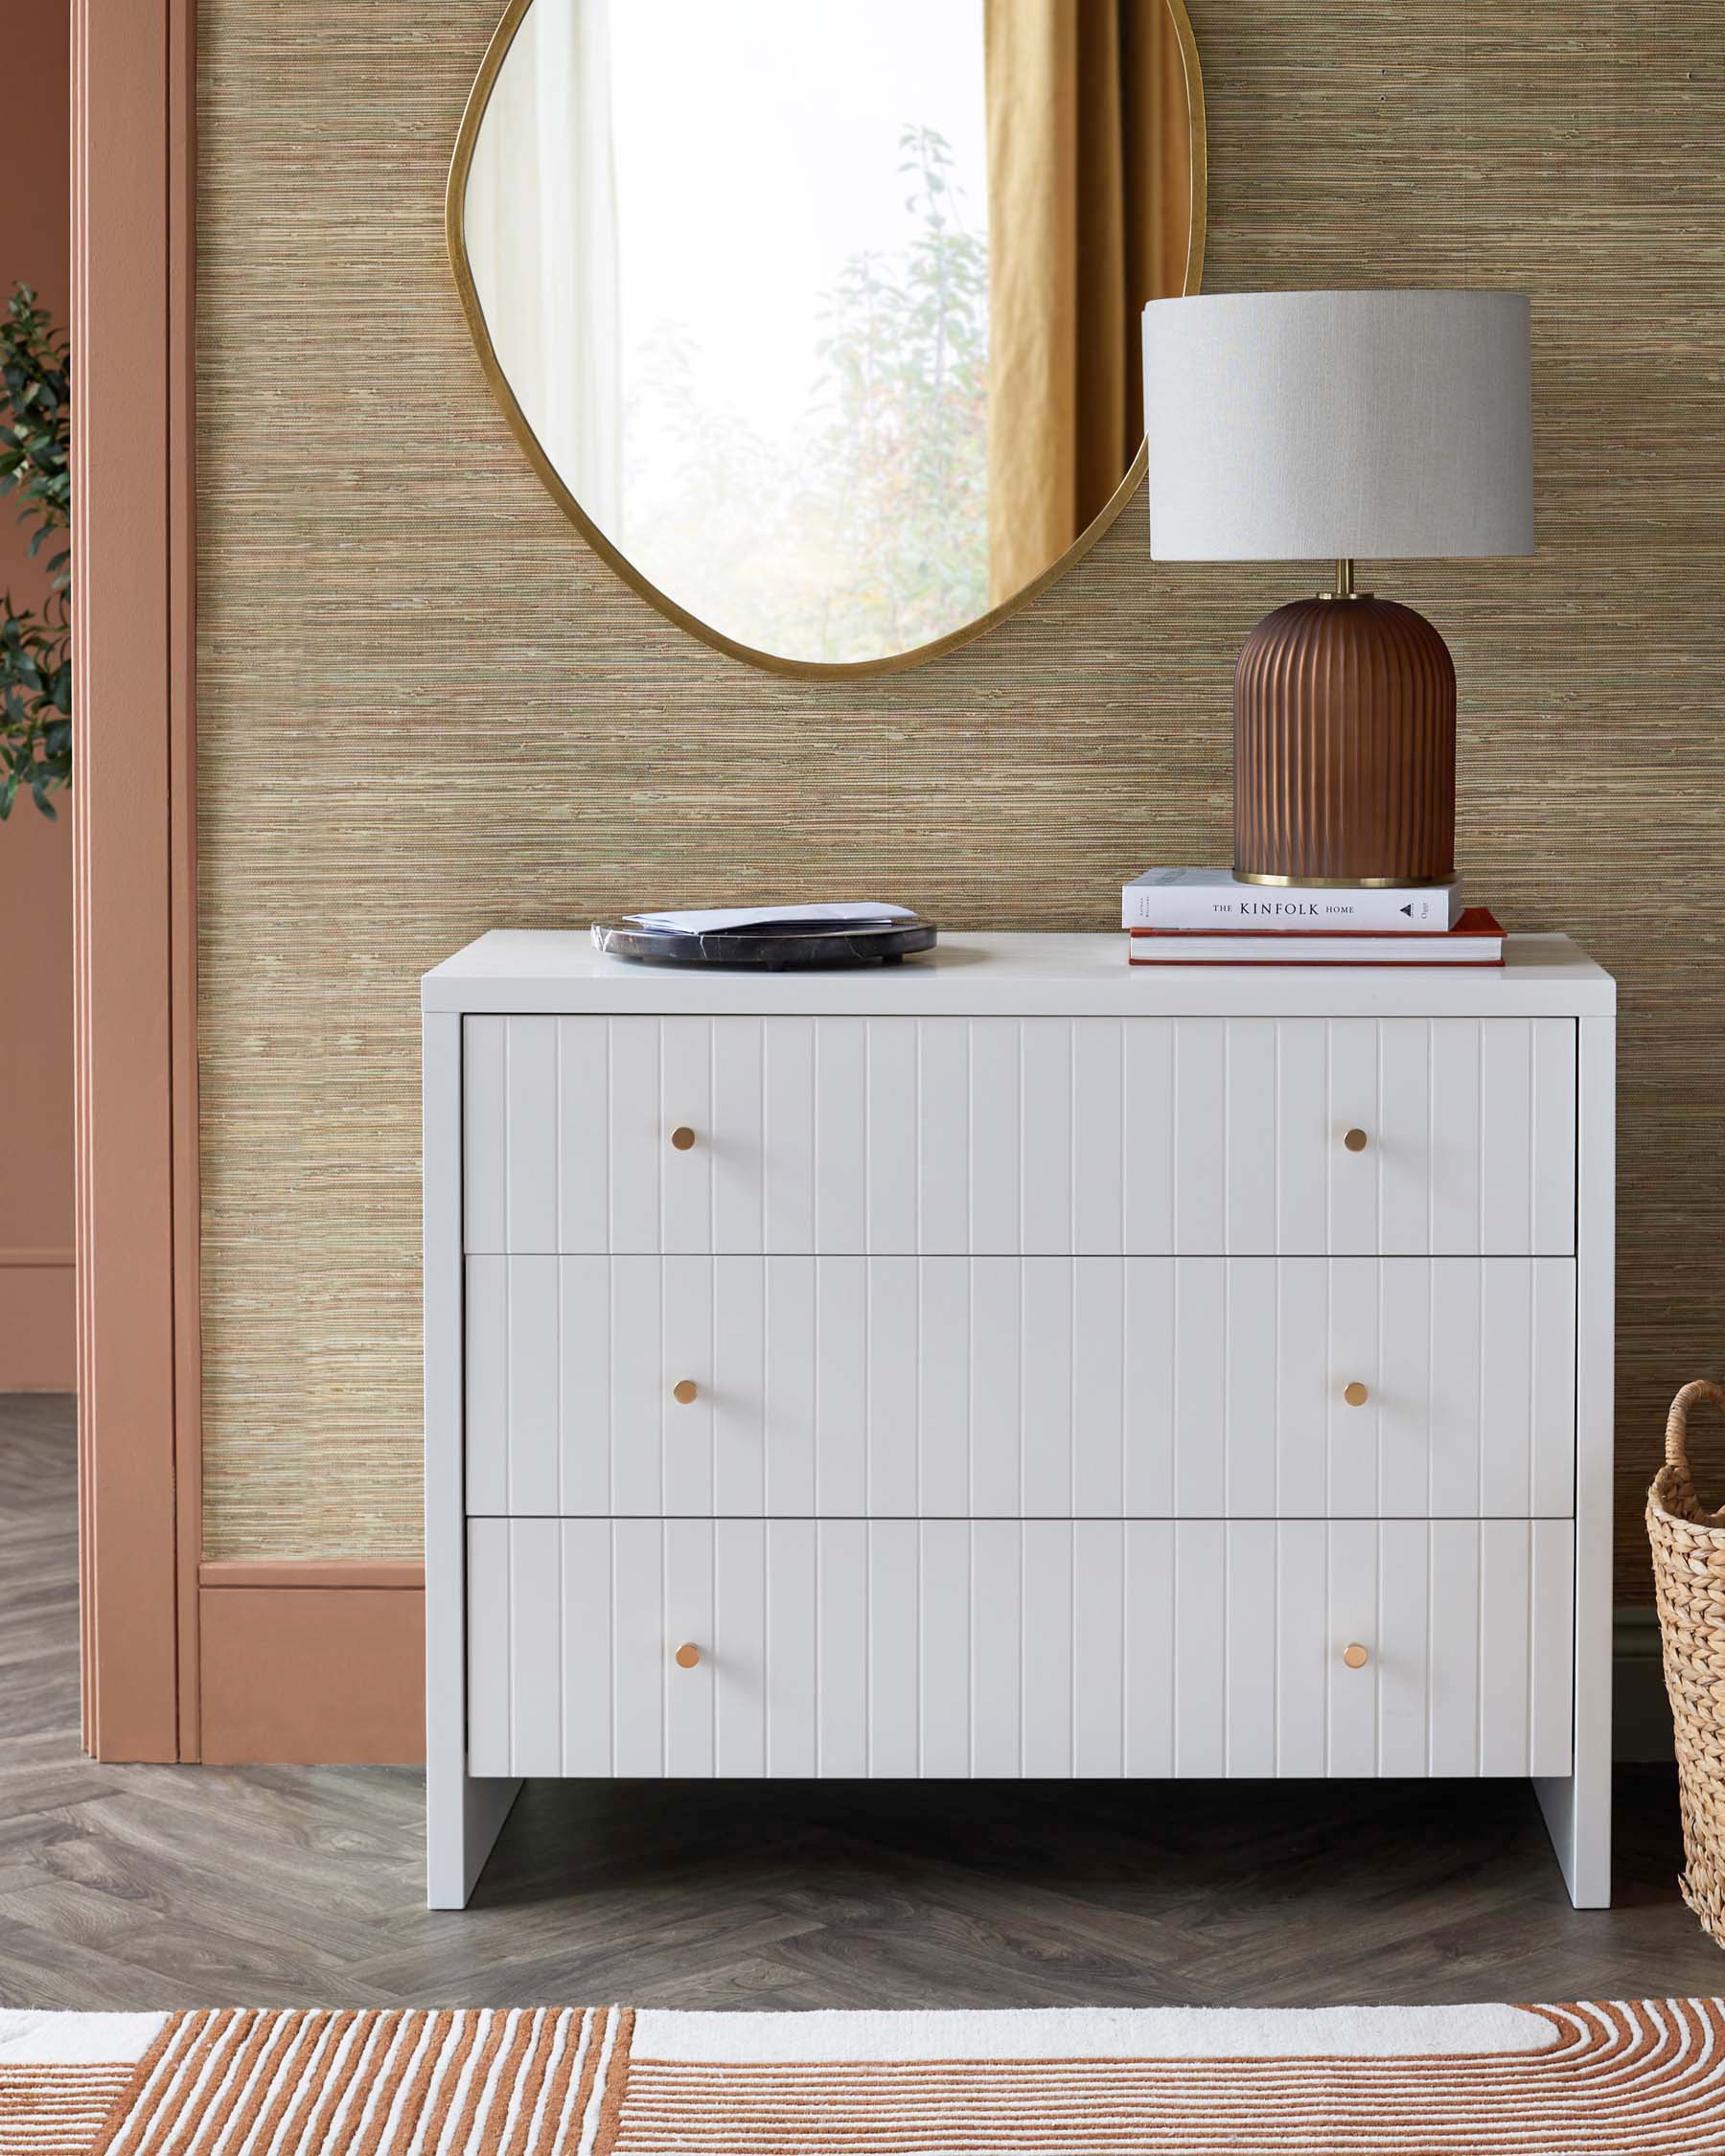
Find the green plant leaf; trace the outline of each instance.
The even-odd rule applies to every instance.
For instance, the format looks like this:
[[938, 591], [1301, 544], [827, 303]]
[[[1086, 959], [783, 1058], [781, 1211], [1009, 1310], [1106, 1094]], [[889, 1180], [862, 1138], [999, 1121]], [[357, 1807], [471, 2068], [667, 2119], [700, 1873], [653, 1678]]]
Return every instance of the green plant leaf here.
[[[28, 543], [28, 557], [35, 559], [51, 534], [70, 527], [70, 368], [68, 341], [38, 307], [33, 287], [15, 284], [0, 324], [0, 495], [16, 495], [19, 522], [34, 526]], [[70, 550], [60, 546], [47, 558], [50, 596], [41, 613], [15, 610], [10, 593], [0, 600], [0, 761], [6, 775], [0, 783], [0, 820], [7, 818], [21, 788], [28, 787], [38, 813], [55, 819], [51, 794], [71, 782]]]

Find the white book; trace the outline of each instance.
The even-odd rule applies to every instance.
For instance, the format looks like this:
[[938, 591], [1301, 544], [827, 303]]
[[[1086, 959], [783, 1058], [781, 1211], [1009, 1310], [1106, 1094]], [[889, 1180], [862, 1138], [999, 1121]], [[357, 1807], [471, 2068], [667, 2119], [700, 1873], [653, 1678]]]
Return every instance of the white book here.
[[1224, 868], [1151, 869], [1123, 887], [1123, 927], [1127, 929], [1184, 929], [1320, 930], [1325, 929], [1447, 932], [1464, 910], [1459, 878], [1448, 884], [1377, 888], [1259, 884], [1237, 880]]

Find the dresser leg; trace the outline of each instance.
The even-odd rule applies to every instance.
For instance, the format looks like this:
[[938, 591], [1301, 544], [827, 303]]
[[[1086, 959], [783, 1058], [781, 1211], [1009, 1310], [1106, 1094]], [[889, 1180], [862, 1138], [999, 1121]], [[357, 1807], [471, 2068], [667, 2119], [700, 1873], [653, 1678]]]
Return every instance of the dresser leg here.
[[1597, 1495], [1577, 1525], [1577, 1588], [1575, 1619], [1576, 1659], [1572, 1729], [1573, 1772], [1567, 1777], [1534, 1778], [1533, 1785], [1575, 1907], [1606, 1908], [1611, 1899], [1612, 1627], [1609, 1571], [1611, 1517]]
[[428, 1768], [426, 1793], [427, 1906], [436, 1909], [464, 1909], [522, 1785], [520, 1778], [479, 1778], [434, 1774]]
[[1609, 1764], [1602, 1776], [1589, 1777], [1582, 1770], [1568, 1778], [1537, 1778], [1533, 1783], [1573, 1904], [1577, 1908], [1604, 1908], [1610, 1906], [1610, 1878]]

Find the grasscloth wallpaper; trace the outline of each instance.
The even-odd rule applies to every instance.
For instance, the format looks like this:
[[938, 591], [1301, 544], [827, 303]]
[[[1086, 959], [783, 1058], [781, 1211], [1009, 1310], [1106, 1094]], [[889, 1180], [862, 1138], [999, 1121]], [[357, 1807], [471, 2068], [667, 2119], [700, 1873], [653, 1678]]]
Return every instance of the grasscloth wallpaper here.
[[[1311, 581], [1298, 570], [1152, 566], [1140, 503], [1057, 588], [988, 639], [920, 672], [849, 684], [791, 683], [745, 669], [678, 633], [604, 569], [543, 494], [489, 399], [456, 306], [440, 233], [445, 165], [496, 0], [203, 0], [199, 119], [199, 677], [206, 1544], [216, 1557], [404, 1556], [419, 1549], [417, 974], [490, 925], [571, 925], [641, 899], [878, 890], [956, 926], [1112, 927], [1119, 881], [1148, 862], [1227, 856], [1230, 660], [1257, 615]], [[1621, 1596], [1644, 1595], [1639, 1512], [1669, 1391], [1690, 1374], [1725, 1371], [1725, 51], [1715, 1], [1194, 0], [1211, 138], [1208, 289], [1374, 283], [1526, 285], [1534, 294], [1540, 553], [1510, 564], [1403, 565], [1373, 580], [1430, 612], [1452, 642], [1462, 680], [1462, 867], [1512, 926], [1572, 928], [1622, 981]]]

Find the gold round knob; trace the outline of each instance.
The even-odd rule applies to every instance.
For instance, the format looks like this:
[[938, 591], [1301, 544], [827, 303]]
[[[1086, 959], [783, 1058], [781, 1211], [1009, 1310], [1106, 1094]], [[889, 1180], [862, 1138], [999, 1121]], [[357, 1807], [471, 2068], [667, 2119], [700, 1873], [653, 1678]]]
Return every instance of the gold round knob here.
[[690, 1404], [696, 1399], [698, 1388], [695, 1381], [685, 1378], [677, 1382], [673, 1388], [673, 1397], [680, 1404]]
[[1363, 1645], [1356, 1642], [1347, 1645], [1344, 1651], [1343, 1660], [1346, 1665], [1351, 1669], [1358, 1669], [1366, 1665], [1368, 1660], [1368, 1650]]
[[671, 1143], [676, 1150], [686, 1151], [693, 1147], [695, 1140], [695, 1132], [689, 1126], [678, 1126], [671, 1133]]
[[1348, 1130], [1345, 1135], [1344, 1143], [1346, 1149], [1355, 1153], [1364, 1151], [1369, 1142], [1366, 1131], [1356, 1127]]
[[678, 1665], [685, 1669], [696, 1667], [701, 1660], [701, 1650], [694, 1642], [685, 1642], [676, 1649], [674, 1659]]
[[1355, 1407], [1365, 1404], [1368, 1396], [1368, 1388], [1362, 1383], [1355, 1381], [1350, 1383], [1345, 1388], [1344, 1398], [1348, 1405]]

